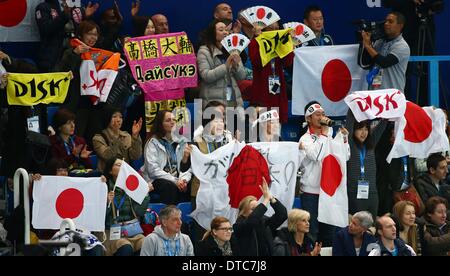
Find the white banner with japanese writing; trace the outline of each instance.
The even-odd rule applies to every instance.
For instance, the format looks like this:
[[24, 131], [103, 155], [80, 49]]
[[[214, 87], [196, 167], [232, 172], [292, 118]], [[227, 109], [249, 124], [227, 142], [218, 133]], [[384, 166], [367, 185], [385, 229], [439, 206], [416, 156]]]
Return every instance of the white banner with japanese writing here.
[[[248, 145], [244, 143], [232, 142], [207, 155], [201, 153], [195, 146], [191, 156], [191, 163], [194, 174], [200, 181], [200, 188], [197, 195], [196, 204], [196, 210], [190, 215], [203, 227], [209, 230], [211, 220], [217, 216], [224, 216], [234, 223], [237, 217], [239, 203], [245, 197], [251, 195], [259, 199], [263, 196], [259, 186], [262, 185], [262, 177], [266, 179], [269, 184], [271, 193], [289, 210], [293, 207], [297, 171], [303, 157], [298, 149], [298, 143], [288, 142], [256, 143]], [[270, 216], [275, 212], [270, 207], [266, 214]]]

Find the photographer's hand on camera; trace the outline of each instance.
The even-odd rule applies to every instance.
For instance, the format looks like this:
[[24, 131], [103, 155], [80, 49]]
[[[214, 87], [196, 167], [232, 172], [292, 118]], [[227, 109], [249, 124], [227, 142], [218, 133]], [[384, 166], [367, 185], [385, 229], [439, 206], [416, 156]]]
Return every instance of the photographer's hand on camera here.
[[361, 35], [363, 40], [363, 46], [369, 55], [373, 58], [378, 55], [378, 52], [373, 48], [371, 38], [371, 33], [363, 31], [361, 31]]

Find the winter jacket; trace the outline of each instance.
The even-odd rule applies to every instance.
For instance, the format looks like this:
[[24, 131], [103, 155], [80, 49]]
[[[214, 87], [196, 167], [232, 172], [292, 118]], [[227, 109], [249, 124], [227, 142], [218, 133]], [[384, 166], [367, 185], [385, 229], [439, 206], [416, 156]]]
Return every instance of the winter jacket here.
[[427, 223], [425, 227], [424, 234], [424, 245], [422, 246], [423, 250], [423, 255], [434, 256], [448, 256], [450, 253], [450, 221], [447, 221], [446, 225], [440, 228], [436, 225], [431, 223]]
[[242, 256], [272, 256], [273, 242], [276, 230], [287, 220], [287, 211], [283, 204], [277, 200], [275, 203], [270, 203], [275, 212], [270, 218], [263, 215], [267, 212], [267, 207], [261, 203], [253, 210], [249, 217], [240, 216], [233, 226], [234, 230], [234, 234], [239, 241], [240, 249]]
[[52, 145], [51, 150], [52, 148], [52, 157], [62, 159], [66, 161], [69, 166], [69, 170], [76, 169], [92, 169], [92, 164], [89, 158], [79, 158], [79, 156], [74, 156], [72, 152], [73, 148], [82, 145], [86, 145], [86, 142], [84, 138], [77, 136], [72, 136], [70, 139], [70, 145], [65, 145], [65, 143], [60, 136], [54, 135], [49, 138]]
[[[218, 246], [212, 235], [209, 235], [206, 239], [198, 242], [198, 246], [196, 247], [195, 254], [197, 256], [223, 256], [223, 254], [221, 250]], [[240, 256], [239, 253], [240, 255], [239, 245], [237, 239], [233, 236], [232, 236], [230, 241], [232, 253], [232, 256]]]
[[167, 237], [162, 228], [159, 224], [152, 233], [146, 237], [142, 246], [141, 251], [141, 256], [194, 256], [193, 246], [191, 241], [188, 235], [180, 233], [177, 233], [175, 237], [171, 238]]
[[236, 100], [236, 106], [243, 106], [243, 102], [240, 90], [237, 83], [238, 80], [244, 80], [246, 76], [246, 72], [241, 61], [236, 69], [232, 69], [228, 71], [225, 62], [218, 57], [224, 54], [220, 49], [214, 46], [212, 54], [208, 46], [201, 46], [197, 55], [198, 69], [201, 80], [200, 85], [200, 96], [203, 100], [203, 106], [205, 106], [212, 101], [217, 101], [221, 102], [227, 106], [227, 86], [231, 86], [234, 94], [231, 98]]
[[70, 20], [62, 11], [58, 0], [47, 0], [44, 2], [39, 4], [36, 8], [35, 13], [36, 21], [39, 31], [41, 42], [37, 56], [37, 63], [41, 72], [50, 72], [62, 56], [64, 49], [63, 44], [65, 36], [64, 26]]
[[119, 135], [116, 139], [111, 130], [107, 128], [100, 134], [95, 135], [93, 139], [93, 144], [94, 150], [98, 157], [98, 170], [103, 171], [105, 163], [108, 159], [115, 158], [124, 159], [125, 162], [130, 163], [131, 160], [138, 160], [142, 155], [142, 141], [140, 137], [135, 138], [128, 133], [124, 131], [120, 131]]
[[[334, 238], [333, 243], [333, 249], [332, 256], [357, 256], [353, 239], [353, 237], [348, 231], [350, 227], [345, 227], [337, 232]], [[358, 256], [368, 256], [369, 252], [368, 251], [369, 245], [376, 242], [376, 238], [371, 234], [367, 232], [363, 232], [363, 241], [361, 246], [360, 251]]]
[[[412, 248], [400, 239], [396, 239], [394, 242], [395, 246], [397, 249], [397, 256], [416, 256], [416, 254]], [[387, 249], [381, 241], [378, 241], [378, 247], [372, 250], [369, 254], [369, 256], [393, 256], [391, 252]]]
[[418, 176], [415, 181], [415, 187], [421, 198], [424, 203], [425, 204], [427, 200], [431, 197], [436, 196], [440, 196], [450, 201], [450, 186], [446, 184], [442, 183], [444, 182], [439, 183], [439, 190], [433, 182], [430, 175], [427, 173]]
[[273, 252], [273, 256], [309, 256], [314, 249], [314, 243], [309, 235], [305, 235], [304, 240], [302, 246], [297, 244], [294, 237], [295, 233], [289, 232], [287, 228], [282, 228], [278, 233], [276, 238], [274, 240]]
[[183, 136], [179, 139], [174, 137], [173, 139], [173, 143], [177, 143], [176, 150], [175, 149], [177, 160], [177, 167], [178, 177], [172, 175], [168, 172], [163, 170], [170, 161], [170, 159], [165, 147], [161, 143], [155, 136], [146, 143], [144, 151], [144, 159], [145, 163], [144, 168], [144, 178], [149, 181], [159, 179], [164, 179], [170, 181], [175, 184], [177, 183], [178, 179], [183, 179], [187, 182], [191, 181], [192, 174], [190, 169], [183, 171], [181, 167], [181, 161], [184, 153], [184, 149], [187, 144], [186, 140]]

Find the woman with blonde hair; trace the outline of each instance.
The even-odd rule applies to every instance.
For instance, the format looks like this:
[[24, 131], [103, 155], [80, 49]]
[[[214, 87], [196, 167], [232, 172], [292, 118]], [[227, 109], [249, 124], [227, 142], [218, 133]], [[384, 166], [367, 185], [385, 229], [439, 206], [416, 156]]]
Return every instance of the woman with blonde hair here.
[[215, 217], [211, 222], [210, 230], [206, 232], [202, 240], [197, 244], [195, 256], [239, 256], [238, 244], [236, 240], [233, 235], [233, 229], [231, 223], [227, 218], [223, 217]]
[[[287, 211], [283, 204], [271, 195], [266, 181], [263, 177], [263, 185], [260, 187], [263, 193], [263, 201], [259, 204], [255, 196], [248, 196], [242, 199], [239, 205], [239, 215], [233, 227], [236, 237], [239, 241], [240, 248], [242, 256], [271, 256], [273, 247], [273, 237], [277, 229], [287, 218]], [[275, 213], [270, 217], [264, 216], [264, 215], [268, 209], [269, 202]]]
[[319, 256], [321, 249], [321, 243], [314, 243], [310, 236], [308, 235], [310, 226], [309, 222], [310, 216], [309, 212], [299, 209], [291, 209], [288, 214], [288, 228], [283, 228], [279, 231], [277, 236], [274, 241], [273, 256]]
[[393, 210], [393, 215], [396, 219], [398, 223], [399, 238], [403, 240], [407, 244], [413, 248], [417, 255], [421, 255], [421, 245], [420, 241], [419, 228], [415, 221], [416, 221], [415, 206], [412, 202], [408, 201], [399, 201], [394, 205]]

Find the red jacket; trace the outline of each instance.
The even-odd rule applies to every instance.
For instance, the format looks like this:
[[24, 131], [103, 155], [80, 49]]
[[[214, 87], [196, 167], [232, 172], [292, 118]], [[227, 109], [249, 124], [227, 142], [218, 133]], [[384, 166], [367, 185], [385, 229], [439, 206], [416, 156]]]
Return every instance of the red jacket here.
[[251, 60], [253, 68], [253, 83], [251, 88], [250, 101], [251, 105], [253, 105], [270, 108], [275, 107], [279, 107], [280, 119], [280, 123], [286, 123], [288, 119], [288, 99], [286, 91], [286, 82], [284, 77], [283, 68], [292, 66], [293, 63], [294, 53], [291, 53], [282, 59], [278, 58], [275, 58], [275, 70], [276, 74], [280, 79], [281, 86], [280, 94], [274, 95], [269, 93], [268, 80], [270, 75], [272, 75], [272, 70], [270, 62], [266, 66], [262, 67], [261, 59], [259, 51], [259, 43], [253, 38], [249, 46], [249, 56]]
[[[78, 169], [81, 165], [86, 169], [92, 169], [92, 165], [89, 158], [83, 159], [81, 158], [79, 159], [72, 154], [72, 150], [70, 150], [70, 154], [67, 153], [67, 150], [62, 139], [58, 135], [50, 136], [50, 141], [52, 145], [52, 157], [65, 160], [69, 166], [69, 171], [73, 169]], [[76, 136], [72, 136], [75, 146], [82, 145], [86, 145], [86, 142], [84, 138]]]

